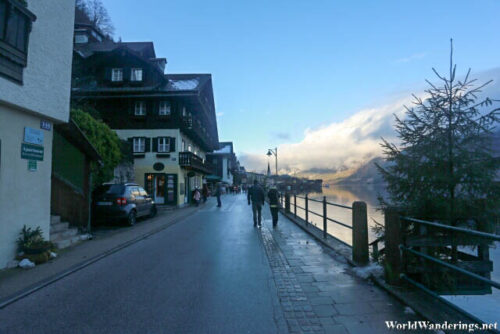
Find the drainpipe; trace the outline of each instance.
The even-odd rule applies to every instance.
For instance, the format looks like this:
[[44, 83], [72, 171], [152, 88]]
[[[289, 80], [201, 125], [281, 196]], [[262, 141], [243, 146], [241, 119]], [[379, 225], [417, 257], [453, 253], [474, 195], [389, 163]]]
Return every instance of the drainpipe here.
[[89, 174], [88, 191], [88, 195], [87, 193], [88, 199], [88, 216], [87, 229], [87, 233], [91, 234], [91, 226], [92, 206], [92, 200], [91, 196], [92, 192], [92, 172], [90, 172]]

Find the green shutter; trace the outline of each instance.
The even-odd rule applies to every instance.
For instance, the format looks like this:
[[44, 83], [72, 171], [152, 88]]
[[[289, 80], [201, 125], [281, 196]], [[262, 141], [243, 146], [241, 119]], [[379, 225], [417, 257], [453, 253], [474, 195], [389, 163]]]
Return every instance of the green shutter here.
[[176, 145], [175, 147], [176, 138], [174, 137], [170, 137], [170, 152], [176, 152]]

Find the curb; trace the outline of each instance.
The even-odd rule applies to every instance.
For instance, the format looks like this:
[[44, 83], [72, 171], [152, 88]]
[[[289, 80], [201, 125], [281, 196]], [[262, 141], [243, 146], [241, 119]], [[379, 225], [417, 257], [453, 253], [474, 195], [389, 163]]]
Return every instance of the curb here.
[[170, 227], [178, 223], [196, 213], [199, 210], [196, 210], [181, 217], [175, 219], [163, 226], [157, 228], [140, 236], [119, 245], [106, 251], [105, 252], [90, 259], [82, 262], [71, 267], [67, 270], [57, 274], [47, 279], [34, 284], [30, 287], [19, 292], [15, 293], [11, 296], [7, 297], [0, 301], [0, 310], [13, 303], [28, 296], [33, 293], [66, 277], [98, 261], [123, 249], [145, 239]]

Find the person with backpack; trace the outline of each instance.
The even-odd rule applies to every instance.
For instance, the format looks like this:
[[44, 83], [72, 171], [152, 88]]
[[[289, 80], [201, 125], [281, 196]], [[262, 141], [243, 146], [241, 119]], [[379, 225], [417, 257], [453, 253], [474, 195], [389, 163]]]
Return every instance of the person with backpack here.
[[267, 196], [268, 194], [270, 208], [272, 217], [273, 227], [276, 227], [278, 222], [279, 202], [279, 194], [277, 190], [276, 186], [272, 185], [269, 190]]
[[261, 215], [262, 207], [264, 204], [265, 198], [265, 194], [263, 188], [259, 185], [257, 180], [254, 180], [254, 184], [248, 191], [247, 197], [248, 201], [248, 205], [252, 204], [253, 217], [254, 223], [254, 227], [258, 226], [260, 228], [262, 227], [261, 222]]

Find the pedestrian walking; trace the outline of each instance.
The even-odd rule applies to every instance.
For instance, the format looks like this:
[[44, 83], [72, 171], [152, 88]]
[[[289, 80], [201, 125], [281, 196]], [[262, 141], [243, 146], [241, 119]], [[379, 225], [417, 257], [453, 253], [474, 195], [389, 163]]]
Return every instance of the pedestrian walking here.
[[193, 193], [193, 199], [195, 203], [196, 206], [198, 206], [200, 202], [201, 196], [201, 194], [198, 188], [196, 188]]
[[221, 203], [222, 187], [220, 181], [218, 184], [217, 182], [216, 190], [215, 194], [217, 198], [217, 207], [221, 207]]
[[209, 190], [207, 184], [203, 184], [202, 191], [202, 195], [203, 203], [206, 203], [207, 199], [209, 195]]
[[276, 188], [276, 186], [272, 185], [269, 190], [267, 195], [268, 195], [271, 214], [272, 216], [273, 227], [276, 227], [278, 223], [279, 202], [279, 194]]
[[254, 180], [254, 184], [248, 191], [247, 200], [248, 198], [248, 205], [252, 204], [253, 217], [254, 223], [254, 227], [257, 226], [261, 229], [261, 215], [262, 207], [264, 204], [265, 198], [265, 194], [263, 188], [258, 184], [257, 180]]

